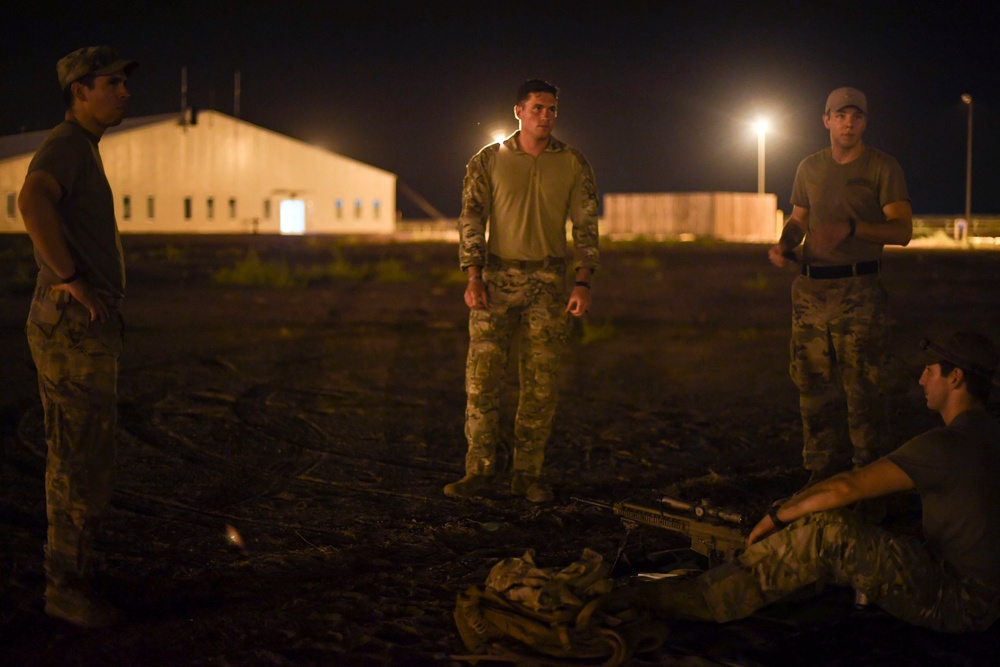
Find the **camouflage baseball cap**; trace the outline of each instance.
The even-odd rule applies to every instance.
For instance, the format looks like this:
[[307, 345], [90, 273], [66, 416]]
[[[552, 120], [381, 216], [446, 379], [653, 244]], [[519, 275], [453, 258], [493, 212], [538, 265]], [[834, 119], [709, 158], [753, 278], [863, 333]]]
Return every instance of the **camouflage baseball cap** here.
[[57, 64], [57, 72], [61, 88], [65, 89], [70, 84], [88, 75], [93, 74], [100, 76], [108, 75], [123, 71], [127, 76], [139, 65], [136, 61], [120, 59], [116, 50], [109, 46], [93, 46], [78, 49], [60, 59]]
[[850, 87], [841, 87], [831, 92], [827, 99], [824, 113], [830, 113], [851, 106], [856, 107], [867, 114], [867, 103], [866, 98], [863, 92], [857, 89]]
[[924, 338], [920, 344], [923, 351], [921, 362], [926, 365], [947, 361], [962, 369], [990, 380], [997, 384], [997, 370], [1000, 363], [1000, 356], [993, 341], [982, 334], [961, 331], [953, 334], [948, 338], [939, 342]]

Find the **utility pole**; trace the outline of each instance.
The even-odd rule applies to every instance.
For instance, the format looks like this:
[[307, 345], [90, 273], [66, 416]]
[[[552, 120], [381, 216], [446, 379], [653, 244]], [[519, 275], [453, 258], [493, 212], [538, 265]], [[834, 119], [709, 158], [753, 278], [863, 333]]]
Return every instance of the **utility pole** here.
[[967, 140], [966, 183], [965, 204], [965, 216], [967, 227], [971, 232], [971, 206], [972, 160], [973, 122], [973, 103], [971, 94], [962, 94], [961, 99], [968, 107]]

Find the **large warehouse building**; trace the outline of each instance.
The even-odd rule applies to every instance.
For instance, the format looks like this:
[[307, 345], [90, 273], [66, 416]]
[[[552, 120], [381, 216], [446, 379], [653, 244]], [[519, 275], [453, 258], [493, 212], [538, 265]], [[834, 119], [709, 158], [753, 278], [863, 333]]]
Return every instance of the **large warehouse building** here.
[[[131, 118], [106, 132], [99, 145], [105, 170], [114, 193], [117, 218], [121, 232], [156, 233], [186, 233], [383, 234], [395, 231], [396, 183], [395, 175], [215, 111]], [[15, 202], [31, 158], [49, 130], [0, 137], [0, 189], [5, 207], [0, 213], [0, 232], [24, 232], [24, 226]]]

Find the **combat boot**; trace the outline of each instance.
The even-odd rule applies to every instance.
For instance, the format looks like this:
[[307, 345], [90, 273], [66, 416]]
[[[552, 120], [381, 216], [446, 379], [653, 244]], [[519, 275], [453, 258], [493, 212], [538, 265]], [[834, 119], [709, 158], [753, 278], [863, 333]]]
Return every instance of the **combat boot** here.
[[443, 490], [444, 494], [449, 497], [471, 498], [481, 496], [483, 491], [489, 486], [490, 478], [486, 476], [472, 473], [470, 473], [455, 482], [447, 484]]
[[46, 586], [45, 597], [46, 602], [44, 610], [47, 616], [64, 620], [78, 627], [96, 629], [109, 627], [123, 620], [123, 613], [111, 603], [101, 599], [85, 587], [60, 585], [50, 583]]
[[529, 502], [536, 503], [542, 503], [551, 502], [554, 498], [554, 494], [550, 487], [542, 481], [540, 477], [531, 475], [521, 472], [515, 472], [512, 477], [511, 484], [511, 491], [512, 495], [525, 497]]

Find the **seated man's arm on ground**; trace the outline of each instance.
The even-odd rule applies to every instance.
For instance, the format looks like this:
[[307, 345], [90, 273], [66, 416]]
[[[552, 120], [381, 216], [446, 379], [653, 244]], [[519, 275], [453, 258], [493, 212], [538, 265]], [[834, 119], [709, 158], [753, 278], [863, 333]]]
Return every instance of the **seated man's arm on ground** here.
[[[822, 481], [800, 492], [775, 509], [775, 513], [782, 525], [792, 522], [810, 513], [840, 508], [864, 499], [877, 497], [914, 488], [914, 482], [898, 465], [884, 458], [857, 470], [843, 473]], [[753, 529], [749, 537], [749, 545], [774, 532], [777, 528], [771, 516], [767, 514]]]

